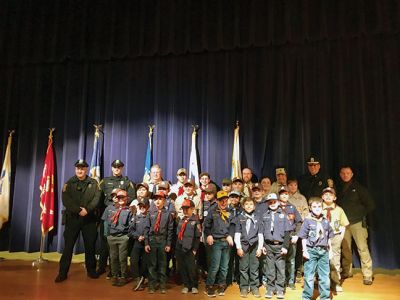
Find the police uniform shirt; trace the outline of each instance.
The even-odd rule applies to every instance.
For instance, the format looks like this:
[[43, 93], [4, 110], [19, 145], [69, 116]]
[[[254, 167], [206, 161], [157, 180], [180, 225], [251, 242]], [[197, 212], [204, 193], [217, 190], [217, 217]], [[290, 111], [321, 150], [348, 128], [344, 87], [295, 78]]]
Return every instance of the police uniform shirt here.
[[183, 235], [183, 239], [181, 241], [178, 237], [177, 239], [177, 244], [181, 245], [183, 251], [186, 252], [190, 250], [195, 251], [197, 251], [198, 248], [200, 243], [201, 232], [201, 228], [199, 218], [197, 215], [193, 215], [190, 217], [185, 217], [179, 220], [179, 222], [177, 228], [177, 237], [186, 219], [188, 218], [188, 221], [185, 228]]
[[174, 234], [174, 219], [172, 214], [164, 206], [161, 210], [161, 216], [159, 228], [158, 232], [155, 232], [154, 227], [155, 226], [158, 214], [158, 210], [155, 206], [150, 208], [146, 217], [145, 236], [145, 244], [148, 245], [151, 238], [154, 237], [166, 237], [167, 246], [171, 246], [173, 234]]
[[332, 179], [328, 176], [321, 173], [321, 171], [314, 175], [311, 175], [310, 173], [302, 175], [298, 180], [298, 184], [300, 192], [307, 198], [305, 199], [309, 199], [312, 197], [320, 197], [322, 194], [323, 189], [334, 184], [333, 183]]
[[91, 216], [93, 212], [97, 206], [99, 202], [101, 193], [98, 184], [96, 180], [87, 176], [84, 180], [80, 180], [75, 176], [71, 177], [63, 187], [62, 197], [62, 201], [68, 215], [73, 215], [77, 216], [82, 209], [79, 207], [83, 207], [87, 210], [88, 214], [86, 217]]
[[310, 247], [328, 247], [328, 240], [334, 236], [334, 234], [328, 220], [323, 216], [316, 218], [311, 214], [305, 218], [299, 233], [299, 238], [307, 240], [306, 245]]
[[[228, 210], [221, 212], [217, 206], [217, 208], [210, 210], [208, 214], [205, 218], [204, 225], [204, 232], [206, 237], [211, 235], [215, 239], [220, 239], [225, 238], [228, 236], [234, 237], [235, 226], [232, 214]], [[222, 212], [227, 215], [227, 219], [223, 221], [222, 215], [221, 217]]]
[[100, 183], [100, 187], [105, 197], [104, 202], [106, 206], [107, 206], [113, 203], [113, 201], [111, 195], [112, 191], [117, 188], [127, 191], [128, 197], [127, 205], [128, 203], [128, 206], [131, 202], [136, 196], [136, 191], [133, 182], [126, 176], [111, 176], [103, 179]]
[[235, 229], [235, 242], [237, 249], [241, 249], [245, 252], [253, 245], [258, 242], [258, 248], [262, 249], [263, 244], [262, 231], [262, 223], [257, 215], [253, 213], [249, 214], [244, 211], [242, 211], [237, 217]]
[[147, 215], [142, 215], [144, 214], [140, 213], [136, 215], [131, 219], [131, 223], [129, 229], [129, 236], [136, 240], [141, 236], [144, 236], [145, 234], [146, 221]]
[[132, 218], [132, 214], [129, 208], [127, 207], [122, 208], [117, 221], [115, 224], [112, 219], [114, 215], [119, 209], [113, 205], [109, 205], [105, 210], [102, 217], [102, 220], [107, 221], [108, 231], [109, 235], [115, 236], [128, 234], [129, 230], [130, 222]]
[[289, 221], [288, 216], [279, 208], [275, 211], [268, 209], [267, 211], [262, 217], [262, 224], [264, 240], [268, 242], [277, 242], [284, 243], [287, 235], [291, 230], [292, 226]]

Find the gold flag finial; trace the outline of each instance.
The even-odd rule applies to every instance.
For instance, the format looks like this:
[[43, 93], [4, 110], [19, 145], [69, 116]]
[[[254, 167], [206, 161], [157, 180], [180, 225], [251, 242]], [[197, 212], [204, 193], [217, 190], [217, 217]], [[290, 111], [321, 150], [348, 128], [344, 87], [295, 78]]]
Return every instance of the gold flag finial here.
[[8, 131], [9, 133], [9, 137], [13, 137], [12, 136], [15, 132], [15, 130], [13, 129]]
[[93, 125], [95, 129], [95, 136], [98, 138], [100, 135], [100, 130], [102, 127], [102, 125], [100, 124], [93, 124]]
[[53, 131], [54, 133], [55, 129], [54, 127], [50, 128], [49, 129], [49, 139], [53, 140], [52, 139], [53, 137]]
[[236, 127], [239, 127], [239, 121], [237, 119], [236, 123]]

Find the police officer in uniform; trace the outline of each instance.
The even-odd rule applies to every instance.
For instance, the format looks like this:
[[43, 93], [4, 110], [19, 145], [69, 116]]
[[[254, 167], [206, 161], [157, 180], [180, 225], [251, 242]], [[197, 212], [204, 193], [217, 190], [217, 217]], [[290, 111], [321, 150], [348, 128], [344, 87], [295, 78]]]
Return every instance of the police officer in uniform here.
[[312, 155], [307, 161], [308, 173], [303, 175], [298, 178], [298, 184], [300, 192], [308, 199], [312, 197], [320, 197], [324, 188], [329, 187], [333, 187], [333, 180], [328, 176], [324, 174], [320, 171], [321, 166], [320, 161], [317, 157]]
[[[100, 215], [102, 215], [104, 208], [113, 203], [112, 196], [112, 191], [115, 189], [121, 189], [126, 191], [128, 195], [128, 199], [127, 204], [128, 206], [136, 196], [135, 184], [126, 176], [123, 176], [123, 171], [124, 163], [118, 159], [113, 161], [111, 165], [112, 169], [112, 176], [104, 178], [100, 183], [100, 187], [103, 193], [104, 197], [104, 201], [99, 204]], [[105, 273], [109, 254], [107, 240], [104, 235], [104, 228], [102, 220], [99, 229], [101, 238], [99, 264], [97, 271], [99, 275]]]
[[65, 280], [66, 281], [73, 253], [73, 249], [80, 232], [82, 232], [85, 250], [85, 264], [88, 277], [93, 278], [98, 278], [96, 271], [95, 248], [96, 237], [97, 237], [95, 210], [98, 205], [101, 194], [97, 181], [87, 176], [88, 165], [85, 160], [80, 159], [75, 164], [75, 176], [69, 179], [63, 188], [62, 197], [63, 204], [66, 208], [65, 213], [65, 222], [64, 239], [65, 243], [63, 253], [60, 260], [59, 272], [55, 280], [56, 284]]

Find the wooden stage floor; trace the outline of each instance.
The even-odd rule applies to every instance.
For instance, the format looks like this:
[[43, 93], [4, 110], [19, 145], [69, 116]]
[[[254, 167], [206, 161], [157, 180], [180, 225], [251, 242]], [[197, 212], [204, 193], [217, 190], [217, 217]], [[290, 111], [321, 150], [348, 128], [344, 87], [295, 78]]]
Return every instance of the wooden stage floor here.
[[[196, 295], [188, 294], [183, 296], [180, 292], [182, 287], [172, 284], [167, 285], [167, 295], [156, 294], [150, 295], [145, 291], [135, 292], [131, 290], [131, 284], [121, 287], [113, 287], [109, 280], [105, 280], [105, 275], [96, 280], [87, 278], [83, 265], [79, 263], [72, 263], [68, 279], [64, 282], [55, 285], [54, 279], [57, 274], [58, 266], [57, 262], [48, 262], [38, 270], [32, 267], [32, 261], [7, 259], [0, 262], [0, 299], [5, 300], [11, 299], [15, 300], [54, 299], [58, 300], [65, 299], [119, 299], [172, 299], [177, 300], [190, 299], [209, 299], [204, 293], [204, 283], [200, 283], [200, 294]], [[350, 300], [360, 299], [367, 300], [371, 299], [382, 300], [400, 299], [400, 271], [392, 271], [376, 270], [375, 279], [373, 286], [366, 286], [362, 284], [362, 275], [358, 273], [343, 284], [344, 292], [337, 295], [333, 295], [333, 299], [344, 300]], [[224, 299], [229, 300], [240, 299], [238, 285], [229, 287], [224, 297], [217, 296], [217, 299]], [[285, 299], [301, 299], [301, 285], [299, 283], [295, 291], [288, 290]], [[256, 299], [250, 294], [247, 299]], [[262, 296], [265, 288], [261, 288]]]

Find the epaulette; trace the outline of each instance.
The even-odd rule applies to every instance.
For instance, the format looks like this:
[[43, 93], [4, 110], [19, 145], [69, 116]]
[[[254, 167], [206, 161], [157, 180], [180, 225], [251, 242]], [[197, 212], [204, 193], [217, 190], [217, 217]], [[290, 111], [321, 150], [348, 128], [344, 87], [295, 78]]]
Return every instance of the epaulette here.
[[62, 192], [66, 192], [66, 190], [68, 185], [66, 182], [63, 187]]

